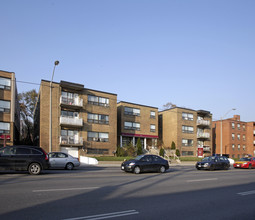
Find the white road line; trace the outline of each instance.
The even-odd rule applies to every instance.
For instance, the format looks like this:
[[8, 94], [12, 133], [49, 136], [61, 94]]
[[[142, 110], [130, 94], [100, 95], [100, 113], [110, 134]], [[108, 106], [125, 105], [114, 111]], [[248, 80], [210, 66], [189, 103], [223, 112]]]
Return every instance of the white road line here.
[[255, 194], [255, 190], [252, 191], [242, 192], [236, 194], [243, 196], [254, 194]]
[[218, 178], [211, 178], [209, 179], [203, 179], [191, 180], [187, 180], [187, 182], [194, 182], [207, 181], [218, 180]]
[[64, 219], [65, 220], [83, 220], [81, 219], [97, 220], [111, 218], [125, 216], [130, 215], [139, 214], [139, 212], [135, 210], [128, 210], [126, 211], [125, 211], [109, 213], [102, 214], [89, 216], [80, 217]]
[[86, 187], [84, 188], [73, 188], [59, 189], [50, 189], [36, 190], [31, 191], [34, 192], [48, 192], [61, 191], [65, 191], [80, 190], [88, 190], [93, 189], [97, 189], [100, 187]]

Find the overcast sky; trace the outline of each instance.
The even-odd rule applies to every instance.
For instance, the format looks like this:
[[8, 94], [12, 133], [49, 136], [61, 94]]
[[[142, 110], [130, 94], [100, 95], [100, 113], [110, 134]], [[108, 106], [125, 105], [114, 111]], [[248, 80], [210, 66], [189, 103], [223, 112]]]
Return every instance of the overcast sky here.
[[[41, 79], [51, 80], [55, 60], [59, 60], [60, 64], [56, 68], [54, 78], [55, 83], [62, 80], [83, 84], [87, 88], [118, 94], [117, 101], [124, 101], [156, 107], [162, 110], [164, 104], [171, 102], [178, 106], [198, 110], [202, 109], [210, 111], [213, 115], [213, 120], [218, 120], [222, 117], [232, 117], [234, 113], [241, 115], [241, 121], [255, 121], [255, 104], [254, 100], [255, 68], [255, 1], [251, 0], [16, 0], [0, 0], [1, 11], [0, 16], [0, 70], [15, 72], [17, 81], [18, 93], [34, 89], [38, 90]], [[225, 113], [236, 107], [236, 111]]]

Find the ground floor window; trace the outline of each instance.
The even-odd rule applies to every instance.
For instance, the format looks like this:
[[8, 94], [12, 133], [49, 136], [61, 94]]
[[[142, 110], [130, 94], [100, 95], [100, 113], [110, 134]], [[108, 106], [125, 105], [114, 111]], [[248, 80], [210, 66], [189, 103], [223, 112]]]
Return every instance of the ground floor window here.
[[194, 154], [194, 152], [192, 151], [182, 151], [182, 156], [193, 156]]
[[109, 154], [109, 149], [101, 149], [91, 148], [87, 148], [87, 154]]

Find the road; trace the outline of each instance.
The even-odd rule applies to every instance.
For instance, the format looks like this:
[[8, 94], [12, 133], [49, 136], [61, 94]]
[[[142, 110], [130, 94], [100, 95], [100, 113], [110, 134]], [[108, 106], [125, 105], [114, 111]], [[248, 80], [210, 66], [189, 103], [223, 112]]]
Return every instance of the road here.
[[73, 171], [57, 170], [44, 171], [40, 176], [32, 176], [23, 172], [0, 172], [0, 196], [1, 200], [0, 209], [0, 219], [95, 219], [192, 219], [255, 219], [255, 169], [251, 170], [247, 170], [231, 169], [227, 171], [198, 171], [192, 166], [173, 166], [170, 170], [163, 174], [155, 173], [146, 173], [137, 175], [129, 173], [122, 172], [119, 167], [83, 167]]

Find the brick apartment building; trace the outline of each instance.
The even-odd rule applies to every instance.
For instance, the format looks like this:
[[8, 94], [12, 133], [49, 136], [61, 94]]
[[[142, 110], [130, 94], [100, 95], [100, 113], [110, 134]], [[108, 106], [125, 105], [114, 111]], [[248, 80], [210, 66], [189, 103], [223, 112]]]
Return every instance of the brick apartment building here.
[[18, 143], [19, 141], [20, 125], [20, 110], [18, 100], [17, 89], [16, 84], [15, 73], [11, 72], [1, 71], [0, 69], [0, 147], [7, 145], [13, 145]]
[[[77, 157], [81, 155], [85, 156], [106, 155], [112, 155], [117, 146], [117, 95], [110, 93], [84, 88], [85, 85], [62, 81], [59, 83], [53, 82], [51, 95], [52, 99], [52, 124], [52, 129], [50, 129], [50, 82], [42, 79], [38, 96], [38, 101], [35, 112], [35, 130], [38, 140], [38, 145], [45, 149], [47, 152], [52, 151], [61, 151], [66, 152]], [[50, 147], [50, 132], [52, 135], [52, 147]]]
[[131, 143], [136, 146], [138, 138], [140, 138], [143, 148], [148, 150], [148, 149], [157, 145], [158, 133], [158, 108], [143, 105], [132, 103], [122, 101], [117, 104], [118, 124], [118, 146], [122, 147], [127, 145]]
[[198, 111], [190, 109], [178, 107], [175, 107], [170, 109], [159, 112], [159, 137], [160, 141], [162, 141], [165, 148], [170, 148], [173, 141], [175, 144], [177, 149], [179, 149], [181, 156], [197, 156], [201, 157], [204, 155], [211, 155], [212, 151], [212, 115], [209, 111], [199, 110]]
[[[213, 121], [213, 152], [216, 154], [220, 154], [227, 155], [232, 158], [240, 158], [248, 154], [255, 156], [255, 122], [246, 122], [240, 121], [240, 115], [234, 115], [233, 118], [226, 119], [217, 121]], [[222, 148], [221, 145], [221, 130], [222, 132]], [[220, 129], [222, 124], [222, 130]]]

